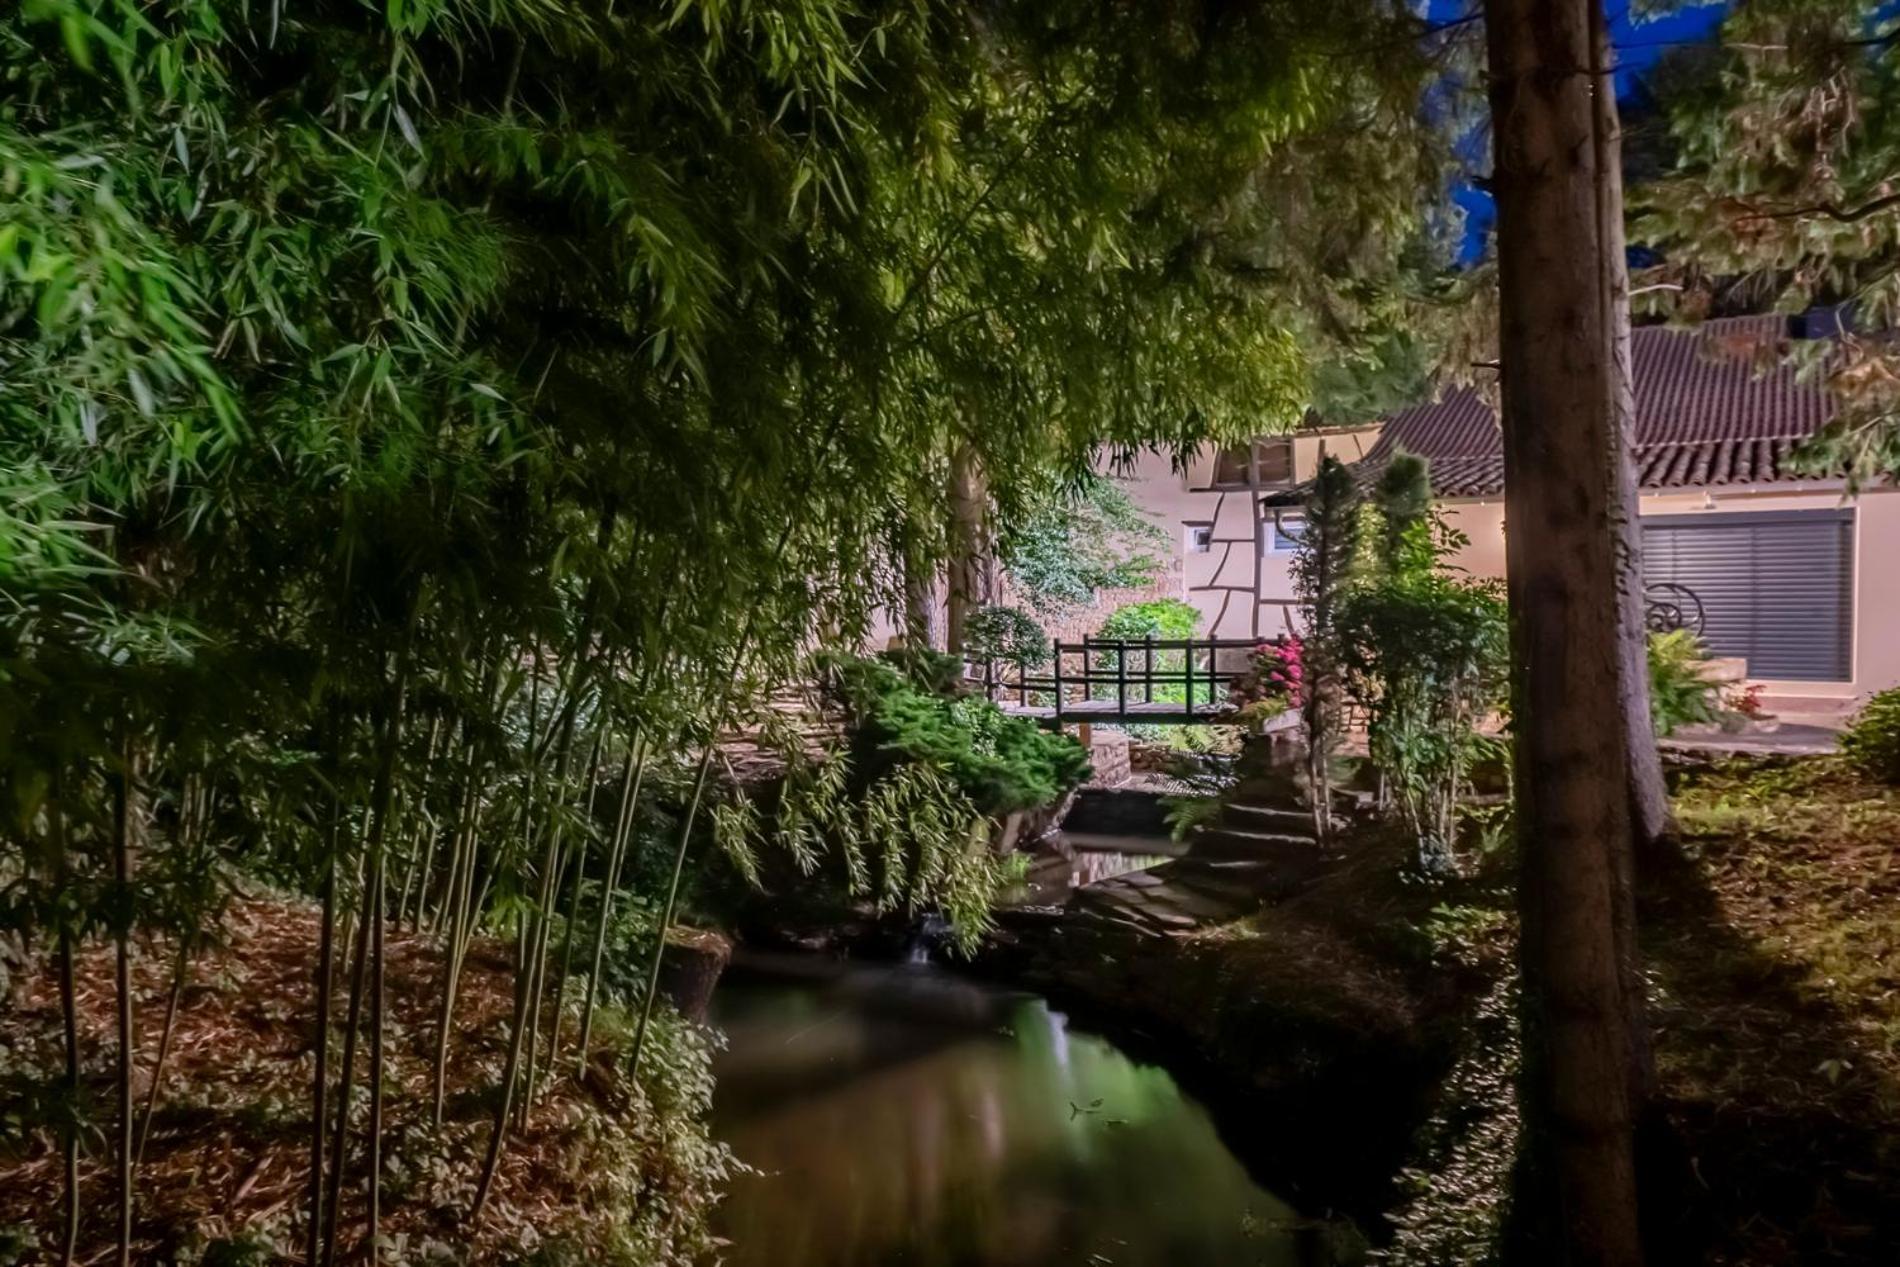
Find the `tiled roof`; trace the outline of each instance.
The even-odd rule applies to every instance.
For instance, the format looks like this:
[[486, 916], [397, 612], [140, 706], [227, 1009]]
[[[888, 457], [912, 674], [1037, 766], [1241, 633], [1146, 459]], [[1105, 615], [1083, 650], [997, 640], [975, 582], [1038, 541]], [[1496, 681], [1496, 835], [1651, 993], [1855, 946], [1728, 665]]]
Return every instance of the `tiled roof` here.
[[[1778, 354], [1788, 327], [1780, 315], [1716, 319], [1690, 330], [1646, 326], [1632, 333], [1632, 365], [1636, 410], [1638, 481], [1643, 488], [1662, 489], [1764, 483], [1796, 478], [1787, 461], [1798, 443], [1830, 419], [1835, 405], [1828, 392], [1802, 382]], [[1359, 465], [1360, 478], [1369, 481], [1397, 449], [1428, 458], [1435, 492], [1440, 498], [1497, 496], [1503, 488], [1503, 460], [1498, 426], [1491, 408], [1476, 391], [1460, 387], [1436, 402], [1401, 411], [1388, 419], [1376, 444]], [[1272, 499], [1282, 503], [1298, 500], [1297, 490]]]

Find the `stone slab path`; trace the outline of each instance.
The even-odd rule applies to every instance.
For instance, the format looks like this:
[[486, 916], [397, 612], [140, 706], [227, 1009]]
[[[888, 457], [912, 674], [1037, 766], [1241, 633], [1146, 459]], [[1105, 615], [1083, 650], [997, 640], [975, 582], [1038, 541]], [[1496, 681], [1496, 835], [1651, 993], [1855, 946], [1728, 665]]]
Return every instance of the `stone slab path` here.
[[1311, 812], [1276, 800], [1242, 799], [1225, 804], [1215, 823], [1191, 836], [1185, 856], [1144, 870], [1130, 872], [1077, 889], [1066, 904], [1070, 916], [1081, 921], [1142, 934], [1180, 937], [1240, 918], [1302, 883], [1325, 864]]

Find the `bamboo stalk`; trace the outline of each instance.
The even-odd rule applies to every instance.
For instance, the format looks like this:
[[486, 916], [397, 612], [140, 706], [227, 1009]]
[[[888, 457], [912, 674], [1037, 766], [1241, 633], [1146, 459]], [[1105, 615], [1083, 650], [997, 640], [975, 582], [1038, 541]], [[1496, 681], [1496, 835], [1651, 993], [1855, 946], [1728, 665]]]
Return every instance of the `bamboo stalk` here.
[[141, 1162], [152, 1125], [166, 1063], [174, 1034], [177, 1015], [189, 968], [189, 941], [181, 933], [176, 951], [158, 1049], [137, 1136], [133, 1162], [135, 1169]]
[[[559, 891], [559, 880], [569, 851], [565, 848], [564, 819], [551, 811], [548, 827], [548, 868], [543, 875], [542, 897], [537, 910], [537, 931], [530, 968], [531, 974], [528, 1020], [529, 1028], [526, 1084], [521, 1106], [521, 1125], [525, 1128], [529, 1108], [535, 1102], [539, 1068], [538, 1059], [541, 1009], [546, 977], [555, 899]], [[569, 691], [569, 699], [561, 722], [555, 777], [556, 799], [565, 800], [568, 791], [567, 769], [571, 754], [574, 723], [582, 693], [577, 687]], [[577, 665], [572, 672], [576, 678], [583, 674], [585, 666]]]
[[[190, 931], [179, 930], [164, 1019], [134, 1153], [134, 1168], [141, 1164], [152, 1126], [184, 988], [187, 980], [194, 937]], [[202, 787], [202, 781], [187, 773], [182, 782], [178, 834], [178, 846], [189, 855], [202, 840], [209, 811], [210, 790]]]
[[[400, 925], [408, 915], [412, 883], [420, 894], [426, 890], [428, 868], [432, 860], [435, 838], [433, 819], [427, 808], [426, 781], [424, 790], [416, 799], [416, 828], [411, 834], [403, 883], [396, 911], [396, 920]], [[442, 717], [438, 713], [432, 720], [425, 752], [423, 771], [425, 778], [434, 764]], [[418, 855], [417, 848], [427, 829], [429, 840], [427, 856]], [[418, 914], [422, 901], [418, 895]]]
[[[560, 1037], [564, 1018], [564, 996], [572, 965], [572, 956], [579, 911], [578, 907], [586, 857], [586, 834], [574, 846], [574, 864], [563, 926], [564, 935], [561, 962], [556, 982], [548, 1059], [550, 1070], [559, 1062]], [[582, 816], [589, 835], [593, 829], [593, 816], [605, 730], [605, 725], [596, 727], [588, 763], [587, 789]]]
[[[474, 920], [470, 904], [478, 843], [477, 828], [481, 799], [477, 783], [480, 751], [474, 735], [468, 735], [461, 803], [452, 848], [451, 866], [442, 908], [447, 920], [447, 942], [444, 948], [444, 971], [433, 1074], [432, 1122], [440, 1128], [445, 1107], [447, 1058], [459, 983]], [[483, 695], [498, 707], [500, 701], [496, 694], [500, 686], [501, 652], [499, 646], [486, 671]]]
[[527, 994], [525, 974], [517, 972], [516, 977], [515, 999], [510, 1041], [501, 1082], [501, 1099], [496, 1112], [469, 1218], [471, 1225], [479, 1223], [496, 1175], [518, 1078], [523, 1041]]
[[676, 905], [686, 855], [717, 745], [716, 727], [701, 754], [687, 811], [678, 836], [668, 888], [654, 947], [649, 957], [645, 994], [629, 1060], [628, 1074], [629, 1080], [636, 1080], [657, 992], [663, 956]]
[[380, 1260], [379, 1234], [385, 1055], [386, 908], [386, 844], [388, 823], [393, 811], [395, 768], [399, 752], [409, 676], [408, 646], [420, 608], [413, 608], [397, 664], [390, 714], [387, 720], [369, 838], [371, 880], [369, 925], [372, 930], [372, 957], [369, 1136], [367, 1239], [369, 1261], [374, 1264]]
[[341, 1187], [347, 1154], [348, 1128], [364, 981], [366, 971], [371, 920], [360, 910], [357, 914], [341, 1068], [339, 1072], [336, 1124], [331, 1141], [331, 1156], [326, 1195], [326, 1224], [322, 1257], [323, 1267], [333, 1267], [338, 1251]]
[[63, 1267], [70, 1267], [75, 1260], [80, 1220], [79, 1189], [77, 1100], [80, 1089], [80, 1063], [77, 1027], [74, 952], [71, 931], [62, 923], [59, 935], [59, 980], [66, 1061], [66, 1079], [68, 1099], [64, 1132], [65, 1221], [61, 1260]]
[[384, 1042], [386, 961], [385, 868], [379, 857], [373, 868], [372, 893], [372, 959], [370, 1073], [370, 1097], [368, 1132], [369, 1149], [366, 1236], [369, 1263], [380, 1262], [379, 1238], [385, 1058]]
[[322, 909], [317, 980], [317, 1015], [312, 1100], [309, 1176], [309, 1225], [306, 1231], [306, 1264], [317, 1264], [321, 1250], [324, 1221], [323, 1189], [325, 1132], [327, 1119], [328, 1047], [334, 985], [334, 952], [336, 921], [336, 842], [339, 830], [341, 807], [333, 807], [329, 852], [322, 892]]
[[135, 1023], [130, 964], [130, 935], [135, 906], [132, 885], [137, 853], [143, 841], [143, 805], [140, 786], [143, 769], [143, 752], [129, 728], [122, 749], [123, 768], [119, 782], [118, 819], [114, 856], [115, 884], [121, 906], [115, 922], [115, 974], [117, 991], [118, 1193], [119, 1210], [117, 1260], [121, 1267], [130, 1267], [132, 1234], [135, 1214], [134, 1153], [135, 1120], [133, 1082]]
[[[58, 965], [63, 1037], [65, 1050], [67, 1099], [63, 1135], [65, 1214], [60, 1261], [63, 1267], [71, 1267], [75, 1260], [80, 1222], [78, 1151], [79, 1145], [78, 1104], [81, 1082], [73, 938], [69, 915], [62, 908], [58, 917]], [[62, 772], [54, 771], [53, 800], [49, 811], [55, 857], [55, 890], [63, 896], [68, 884], [69, 869]]]
[[600, 972], [615, 893], [628, 846], [649, 751], [642, 738], [637, 736], [628, 751], [622, 782], [622, 798], [610, 853], [608, 871], [602, 895], [600, 916], [596, 928], [588, 986], [583, 1005], [577, 1052], [577, 1076], [585, 1070], [594, 1010], [598, 995]]

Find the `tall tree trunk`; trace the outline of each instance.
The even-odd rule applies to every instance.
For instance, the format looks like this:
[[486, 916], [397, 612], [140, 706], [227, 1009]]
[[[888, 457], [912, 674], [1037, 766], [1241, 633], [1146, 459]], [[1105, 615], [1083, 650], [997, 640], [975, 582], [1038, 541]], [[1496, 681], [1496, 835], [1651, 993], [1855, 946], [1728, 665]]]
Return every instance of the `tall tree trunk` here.
[[[525, 958], [519, 958], [515, 978], [514, 1002], [510, 1040], [501, 1077], [500, 1096], [469, 1217], [470, 1226], [479, 1224], [496, 1175], [509, 1124], [516, 1085], [520, 1079], [520, 1068], [527, 1018], [529, 984]], [[516, 945], [520, 956], [526, 956], [526, 926], [519, 926]]]
[[559, 724], [546, 856], [529, 960], [528, 1043], [525, 1088], [520, 1107], [520, 1124], [524, 1130], [537, 1093], [540, 1049], [540, 1030], [554, 916], [559, 893], [559, 886], [568, 853], [565, 843], [566, 803], [572, 795], [568, 774], [576, 718], [590, 664], [582, 659], [582, 644], [577, 640], [567, 703]]
[[1630, 338], [1629, 286], [1624, 214], [1620, 121], [1613, 84], [1614, 62], [1606, 24], [1600, 14], [1592, 45], [1592, 77], [1606, 88], [1596, 94], [1596, 150], [1599, 173], [1598, 223], [1604, 247], [1603, 272], [1605, 314], [1615, 367], [1611, 458], [1616, 476], [1617, 579], [1621, 638], [1618, 682], [1627, 725], [1630, 809], [1636, 849], [1644, 852], [1673, 834], [1674, 824], [1651, 718], [1639, 495], [1634, 452], [1637, 440]]
[[1640, 1123], [1644, 1117], [1654, 1078], [1645, 993], [1636, 940], [1635, 865], [1637, 855], [1655, 848], [1675, 831], [1651, 715], [1639, 497], [1634, 454], [1636, 435], [1621, 151], [1622, 135], [1613, 77], [1614, 61], [1607, 22], [1599, 6], [1592, 32], [1591, 79], [1596, 86], [1594, 130], [1599, 191], [1597, 220], [1604, 249], [1602, 275], [1607, 336], [1613, 362], [1611, 460], [1615, 474], [1616, 573], [1620, 622], [1619, 693], [1626, 727], [1631, 840], [1616, 853], [1616, 913], [1618, 950], [1629, 1017], [1632, 1113]]
[[1634, 1173], [1629, 1010], [1618, 940], [1617, 853], [1629, 841], [1628, 732], [1619, 691], [1601, 689], [1619, 678], [1622, 638], [1603, 636], [1605, 623], [1620, 631], [1616, 560], [1615, 361], [1608, 336], [1598, 198], [1595, 85], [1590, 69], [1598, 0], [1486, 0], [1498, 218], [1509, 600], [1513, 619], [1513, 673], [1524, 1027], [1523, 1105], [1526, 1130], [1511, 1244], [1520, 1261], [1562, 1267], [1633, 1267], [1641, 1262]]
[[[140, 1165], [150, 1136], [165, 1071], [175, 1032], [177, 1018], [188, 977], [197, 934], [195, 929], [178, 931], [164, 1017], [134, 1149], [134, 1167]], [[211, 792], [202, 786], [202, 780], [188, 774], [182, 780], [179, 817], [175, 840], [177, 849], [187, 858], [186, 866], [195, 865], [194, 854], [207, 829]]]
[[947, 569], [948, 585], [945, 648], [952, 655], [961, 654], [965, 645], [967, 617], [982, 600], [986, 589], [985, 550], [985, 492], [973, 448], [962, 444], [953, 456], [950, 493], [951, 525], [951, 560]]
[[942, 620], [937, 601], [937, 579], [935, 572], [921, 556], [922, 552], [914, 546], [907, 550], [904, 562], [904, 632], [907, 646], [935, 650], [943, 646]]
[[[427, 873], [432, 862], [436, 836], [434, 825], [437, 820], [429, 811], [427, 791], [432, 780], [442, 719], [439, 714], [432, 719], [426, 745], [420, 794], [416, 797], [402, 888], [396, 908], [395, 919], [399, 926], [407, 919], [412, 885], [417, 891], [418, 913], [427, 887]], [[447, 746], [452, 750], [454, 737], [451, 733]], [[425, 833], [427, 837], [426, 851], [423, 845]]]

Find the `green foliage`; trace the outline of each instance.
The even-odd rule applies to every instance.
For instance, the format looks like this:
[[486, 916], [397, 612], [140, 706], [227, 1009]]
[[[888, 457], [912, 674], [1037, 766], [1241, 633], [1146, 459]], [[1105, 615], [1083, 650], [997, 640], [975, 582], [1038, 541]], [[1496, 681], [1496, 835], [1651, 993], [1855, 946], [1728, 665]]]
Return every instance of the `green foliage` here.
[[32, 1228], [19, 1225], [0, 1225], [0, 1267], [15, 1267], [15, 1265], [38, 1260], [41, 1247], [38, 1235]]
[[1478, 732], [1479, 723], [1502, 708], [1508, 682], [1508, 626], [1501, 587], [1493, 582], [1473, 582], [1450, 571], [1444, 561], [1464, 543], [1431, 509], [1429, 477], [1424, 462], [1401, 456], [1383, 477], [1375, 503], [1374, 525], [1380, 544], [1378, 569], [1346, 590], [1339, 604], [1335, 633], [1346, 690], [1367, 711], [1369, 753], [1419, 843], [1420, 864], [1430, 874], [1455, 869], [1457, 801], [1489, 743]]
[[1419, 576], [1436, 566], [1440, 554], [1434, 549], [1431, 482], [1426, 459], [1401, 452], [1395, 453], [1380, 476], [1372, 501], [1377, 509], [1379, 566], [1389, 575]]
[[1158, 552], [1167, 549], [1167, 537], [1152, 515], [1138, 506], [1119, 482], [1091, 471], [1082, 476], [1074, 486], [1035, 497], [1024, 515], [1011, 523], [998, 543], [998, 556], [1014, 584], [1040, 613], [1054, 615], [1091, 602], [1099, 590], [1140, 587], [1152, 583], [1164, 566]]
[[[1102, 638], [1141, 640], [1150, 637], [1160, 640], [1193, 639], [1199, 632], [1200, 612], [1190, 604], [1176, 599], [1158, 599], [1124, 605], [1110, 614], [1097, 632]], [[1154, 671], [1179, 674], [1187, 664], [1187, 653], [1180, 650], [1165, 650], [1152, 653]], [[1154, 702], [1186, 703], [1186, 686], [1182, 681], [1154, 685], [1151, 696]], [[1132, 736], [1149, 741], [1165, 740], [1175, 728], [1141, 725], [1125, 727]], [[1113, 653], [1102, 653], [1094, 667], [1112, 673], [1114, 660]], [[1131, 672], [1137, 663], [1147, 666], [1146, 653], [1138, 659], [1130, 655], [1127, 662]], [[1101, 698], [1111, 698], [1114, 686], [1097, 686], [1096, 691]]]
[[1198, 634], [1201, 619], [1199, 611], [1193, 605], [1177, 599], [1158, 599], [1124, 605], [1113, 612], [1103, 623], [1098, 632], [1102, 638], [1139, 640], [1151, 636], [1163, 640], [1179, 640], [1192, 638]]
[[1842, 752], [1856, 768], [1869, 777], [1893, 784], [1900, 784], [1900, 688], [1892, 688], [1875, 695], [1856, 715], [1841, 741]]
[[1682, 726], [1717, 721], [1721, 712], [1719, 687], [1707, 676], [1709, 656], [1692, 630], [1679, 629], [1668, 632], [1650, 634], [1648, 642], [1648, 659], [1652, 723], [1657, 736], [1669, 736]]
[[785, 850], [805, 877], [817, 874], [827, 859], [837, 859], [846, 895], [871, 901], [879, 915], [900, 909], [912, 916], [927, 910], [940, 911], [948, 924], [953, 947], [963, 954], [973, 954], [992, 925], [992, 910], [1006, 890], [1022, 878], [1021, 860], [998, 855], [990, 845], [990, 821], [938, 765], [926, 759], [885, 762], [879, 775], [865, 779], [848, 753], [835, 753], [817, 761], [793, 754], [769, 817], [749, 812], [720, 819], [721, 845], [742, 867], [766, 844]]
[[853, 760], [859, 778], [873, 783], [901, 764], [917, 761], [941, 771], [986, 815], [996, 817], [1011, 811], [1050, 805], [1088, 777], [1088, 754], [1070, 738], [1044, 731], [1027, 719], [1010, 717], [985, 699], [947, 696], [925, 691], [884, 662], [843, 657], [832, 660], [832, 675], [851, 722]]
[[[901, 607], [903, 565], [940, 563], [947, 545], [930, 530], [955, 452], [975, 456], [1005, 537], [1104, 450], [1229, 440], [1304, 407], [1324, 346], [1343, 332], [1403, 328], [1397, 291], [1446, 171], [1446, 137], [1418, 109], [1435, 75], [1412, 16], [1378, 0], [1234, 6], [1190, 17], [1172, 6], [765, 3], [533, 0], [299, 5], [228, 0], [32, 0], [0, 10], [0, 885], [7, 933], [118, 938], [217, 917], [196, 851], [316, 894], [334, 877], [343, 914], [361, 918], [378, 888], [413, 891], [451, 953], [472, 927], [525, 928], [544, 950], [570, 855], [593, 884], [615, 833], [584, 807], [624, 762], [679, 805], [697, 782], [672, 754], [714, 751], [739, 710], [795, 678], [811, 645], [852, 643], [878, 610]], [[1053, 799], [1086, 769], [1075, 746], [948, 700], [879, 665], [860, 812], [881, 830], [924, 824], [949, 860], [966, 799], [986, 813]], [[629, 1238], [692, 1237], [706, 1203], [642, 1199]], [[1051, 568], [1079, 585], [1103, 558], [1087, 528]], [[620, 887], [665, 890], [668, 858], [640, 850]], [[975, 863], [920, 883], [916, 892], [977, 892]], [[1110, 538], [1127, 508], [1096, 497]]]
[[1305, 528], [1292, 563], [1292, 580], [1305, 612], [1306, 624], [1302, 639], [1302, 715], [1309, 750], [1308, 777], [1312, 797], [1322, 805], [1329, 799], [1329, 760], [1338, 743], [1344, 690], [1341, 640], [1339, 630], [1340, 608], [1356, 576], [1360, 547], [1361, 495], [1351, 469], [1330, 453], [1322, 458], [1305, 501]]
[[1038, 668], [1049, 662], [1051, 647], [1047, 634], [1029, 613], [1017, 607], [997, 605], [977, 608], [966, 617], [964, 633], [965, 653], [972, 659], [996, 659], [1026, 670]]
[[1414, 330], [1393, 330], [1370, 333], [1338, 349], [1337, 354], [1315, 368], [1313, 412], [1322, 422], [1331, 425], [1353, 425], [1377, 419], [1430, 398], [1434, 371], [1432, 346]]
[[[1343, 692], [1367, 713], [1369, 755], [1418, 842], [1420, 865], [1430, 874], [1455, 869], [1457, 804], [1474, 766], [1492, 746], [1477, 730], [1483, 720], [1502, 709], [1507, 685], [1507, 620], [1500, 586], [1471, 581], [1451, 571], [1445, 561], [1466, 542], [1433, 511], [1428, 467], [1420, 458], [1398, 453], [1382, 474], [1369, 507], [1363, 510], [1350, 471], [1328, 458], [1309, 497], [1307, 534], [1295, 572], [1313, 612], [1303, 644], [1309, 734], [1321, 734], [1314, 751], [1327, 752], [1334, 722], [1327, 714]], [[1369, 533], [1376, 544], [1372, 567], [1359, 559], [1361, 536]]]
[[1350, 595], [1342, 606], [1339, 628], [1350, 693], [1367, 710], [1369, 751], [1419, 842], [1421, 863], [1428, 872], [1445, 872], [1454, 866], [1455, 808], [1473, 767], [1485, 750], [1477, 725], [1502, 706], [1507, 684], [1507, 621], [1500, 587], [1435, 574], [1382, 579]]
[[965, 666], [961, 657], [922, 647], [908, 646], [879, 653], [879, 660], [899, 670], [906, 679], [921, 691], [932, 695], [949, 696], [961, 691]]
[[1210, 826], [1218, 820], [1223, 806], [1221, 798], [1208, 796], [1182, 795], [1163, 797], [1164, 817], [1171, 839], [1177, 842], [1185, 841], [1202, 827]]
[[198, 1267], [262, 1267], [281, 1258], [284, 1250], [271, 1237], [260, 1231], [249, 1230], [232, 1237], [214, 1239], [203, 1245], [201, 1252], [186, 1260]]
[[[1664, 62], [1648, 87], [1665, 107], [1669, 127], [1660, 171], [1632, 189], [1633, 241], [1651, 248], [1657, 264], [1633, 282], [1655, 308], [1681, 320], [1737, 311], [1801, 312], [1816, 304], [1848, 303], [1860, 331], [1888, 330], [1900, 316], [1900, 218], [1892, 214], [1892, 177], [1900, 160], [1900, 66], [1892, 55], [1897, 16], [1879, 0], [1802, 0], [1728, 5], [1713, 48]], [[1900, 468], [1900, 357], [1886, 338], [1853, 338], [1831, 344], [1756, 349], [1765, 360], [1785, 356], [1836, 392], [1842, 408], [1801, 455], [1810, 469], [1863, 481]]]

